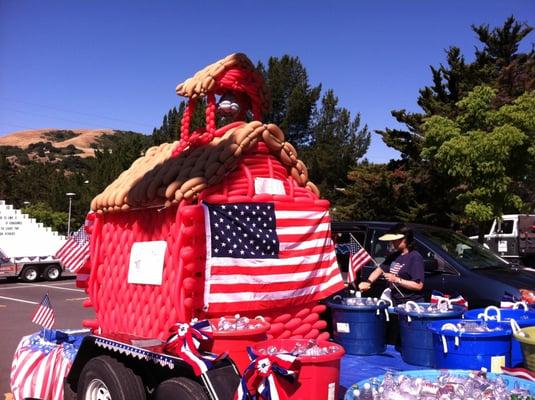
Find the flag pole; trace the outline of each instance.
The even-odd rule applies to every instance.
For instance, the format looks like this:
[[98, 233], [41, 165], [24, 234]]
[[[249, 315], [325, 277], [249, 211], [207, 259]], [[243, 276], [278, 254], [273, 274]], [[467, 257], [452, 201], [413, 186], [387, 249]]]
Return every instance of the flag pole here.
[[[379, 268], [382, 272], [382, 276], [384, 276], [384, 271], [374, 258], [368, 253], [370, 257], [370, 258], [376, 267], [377, 268]], [[354, 236], [351, 232], [350, 234], [350, 237], [361, 247], [364, 249], [366, 249], [360, 243]], [[395, 283], [392, 282], [393, 287], [395, 288], [398, 293], [402, 296], [404, 296], [404, 295]]]

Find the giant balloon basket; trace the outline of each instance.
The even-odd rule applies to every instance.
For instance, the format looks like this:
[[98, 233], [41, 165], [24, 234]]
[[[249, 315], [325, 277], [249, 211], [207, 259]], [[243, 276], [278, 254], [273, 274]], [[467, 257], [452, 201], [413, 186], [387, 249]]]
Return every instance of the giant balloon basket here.
[[[94, 308], [96, 319], [82, 321], [84, 330], [45, 329], [22, 339], [14, 355], [10, 382], [14, 398], [57, 399], [66, 398], [105, 399], [312, 399], [469, 398], [467, 393], [480, 393], [475, 398], [500, 398], [535, 396], [535, 321], [535, 311], [520, 303], [510, 310], [490, 309], [473, 311], [474, 315], [445, 299], [436, 303], [409, 303], [395, 307], [386, 299], [362, 298], [347, 291], [339, 270], [330, 229], [329, 204], [308, 177], [307, 168], [278, 125], [261, 122], [271, 103], [262, 75], [244, 54], [233, 54], [211, 64], [177, 86], [177, 94], [189, 100], [182, 117], [178, 140], [150, 148], [92, 201], [85, 228], [90, 237], [90, 257], [77, 272], [77, 283], [90, 296], [83, 306]], [[392, 315], [397, 314], [402, 338], [399, 358], [385, 339]], [[196, 108], [205, 112], [205, 126], [192, 130], [192, 121]], [[398, 360], [387, 374], [379, 359]], [[366, 367], [377, 361], [379, 370]], [[426, 370], [414, 373], [407, 370], [417, 368]]]

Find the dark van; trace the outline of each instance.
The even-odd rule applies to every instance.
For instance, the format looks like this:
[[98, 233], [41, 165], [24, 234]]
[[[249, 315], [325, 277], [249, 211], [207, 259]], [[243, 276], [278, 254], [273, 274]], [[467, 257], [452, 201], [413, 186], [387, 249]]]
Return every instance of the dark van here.
[[[424, 296], [429, 301], [432, 290], [437, 290], [447, 294], [459, 293], [468, 301], [470, 309], [499, 304], [504, 295], [510, 295], [530, 301], [535, 301], [535, 269], [513, 266], [487, 249], [461, 234], [446, 229], [416, 224], [408, 224], [414, 231], [416, 248], [424, 258], [425, 271]], [[360, 243], [378, 264], [382, 263], [389, 252], [387, 243], [377, 239], [391, 228], [395, 223], [382, 222], [350, 221], [352, 222], [332, 222], [332, 231], [339, 264], [343, 274], [347, 273], [351, 235]], [[369, 295], [377, 298], [387, 285], [384, 280], [380, 280], [373, 285]], [[358, 281], [365, 280], [375, 267], [371, 260], [361, 269]]]

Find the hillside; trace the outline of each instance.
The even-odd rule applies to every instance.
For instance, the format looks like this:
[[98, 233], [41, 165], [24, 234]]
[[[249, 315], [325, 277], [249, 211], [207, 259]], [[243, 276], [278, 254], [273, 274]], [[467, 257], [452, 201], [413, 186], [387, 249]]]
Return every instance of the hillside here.
[[[98, 129], [94, 130], [86, 129], [81, 129], [63, 130], [51, 128], [47, 129], [43, 129], [19, 131], [0, 137], [0, 146], [5, 146], [16, 147], [25, 150], [29, 153], [42, 147], [37, 145], [39, 143], [45, 143], [50, 142], [54, 148], [63, 149], [71, 148], [70, 154], [76, 153], [80, 157], [94, 156], [95, 148], [99, 148], [102, 141], [101, 139], [103, 135], [113, 135], [114, 131], [110, 129]], [[76, 150], [72, 149], [73, 145]]]
[[75, 170], [80, 167], [84, 160], [95, 156], [95, 149], [112, 149], [119, 141], [128, 140], [138, 137], [145, 141], [148, 137], [140, 133], [107, 129], [76, 129], [62, 130], [49, 128], [33, 130], [19, 131], [0, 137], [0, 156], [4, 156], [9, 163], [14, 166], [20, 166], [27, 165], [31, 162], [46, 163], [61, 163], [66, 169]]

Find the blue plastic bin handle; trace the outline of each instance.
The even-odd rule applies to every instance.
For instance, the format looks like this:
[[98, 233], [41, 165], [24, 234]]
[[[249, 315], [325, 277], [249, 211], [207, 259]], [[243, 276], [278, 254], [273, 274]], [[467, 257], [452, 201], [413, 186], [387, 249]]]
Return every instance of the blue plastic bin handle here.
[[[443, 325], [442, 324], [441, 331], [442, 332], [445, 330], [450, 330], [455, 332], [459, 332], [459, 329], [455, 324], [451, 323], [447, 323]], [[446, 355], [448, 352], [448, 348], [446, 338], [444, 334], [441, 335], [441, 336], [443, 347], [443, 351]], [[455, 335], [455, 346], [459, 347], [459, 337]]]
[[[499, 308], [495, 306], [489, 306], [485, 308], [483, 316], [484, 320], [486, 321], [495, 319], [497, 322], [501, 322], [501, 313]], [[489, 311], [495, 311], [495, 316], [493, 317], [489, 315]]]

